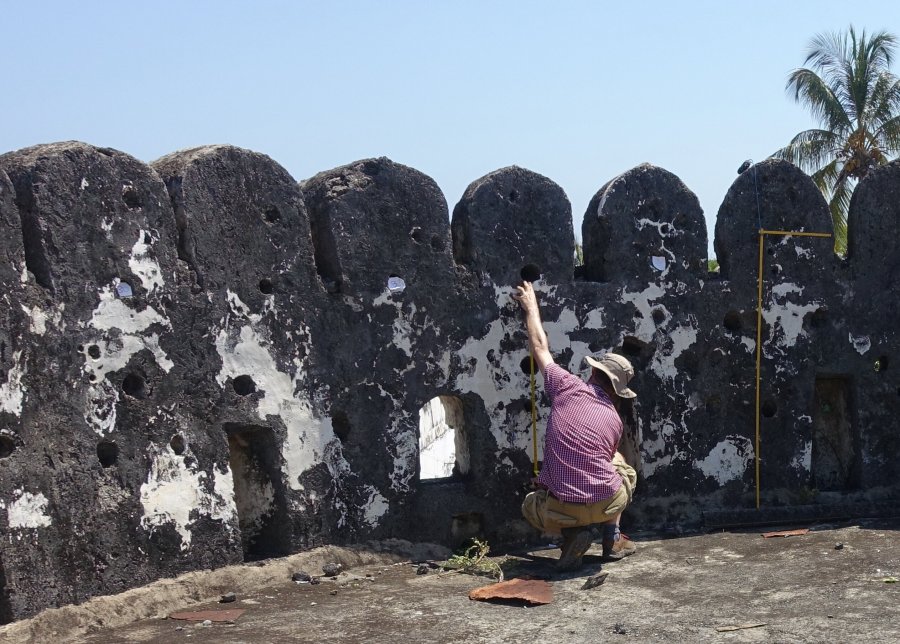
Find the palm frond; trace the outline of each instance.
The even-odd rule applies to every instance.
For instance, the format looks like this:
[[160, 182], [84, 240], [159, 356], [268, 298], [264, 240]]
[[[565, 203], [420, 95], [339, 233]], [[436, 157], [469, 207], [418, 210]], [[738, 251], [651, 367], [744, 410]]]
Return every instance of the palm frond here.
[[900, 113], [882, 123], [874, 133], [876, 140], [880, 141], [882, 146], [886, 153], [892, 155], [900, 152]]
[[852, 123], [844, 105], [836, 95], [834, 91], [820, 76], [810, 69], [802, 68], [793, 71], [790, 75], [785, 89], [789, 94], [793, 94], [794, 100], [806, 106], [813, 114], [814, 118], [824, 127], [832, 131], [843, 128], [848, 129], [852, 127]]
[[794, 137], [788, 145], [775, 152], [772, 156], [781, 159], [788, 161], [808, 172], [814, 171], [834, 157], [836, 153], [840, 148], [840, 138], [831, 131], [819, 129], [812, 129], [801, 132]]

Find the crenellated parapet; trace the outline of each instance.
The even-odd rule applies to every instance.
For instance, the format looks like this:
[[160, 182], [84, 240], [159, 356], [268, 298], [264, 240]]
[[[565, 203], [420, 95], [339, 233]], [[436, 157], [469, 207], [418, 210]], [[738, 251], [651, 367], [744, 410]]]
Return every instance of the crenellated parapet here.
[[521, 278], [534, 279], [555, 360], [573, 373], [584, 370], [583, 355], [607, 349], [625, 355], [635, 365], [637, 400], [623, 411], [626, 430], [620, 449], [639, 472], [639, 491], [624, 520], [637, 528], [683, 530], [700, 525], [705, 513], [761, 506], [821, 505], [895, 499], [898, 445], [893, 423], [900, 406], [893, 293], [900, 252], [896, 234], [900, 165], [888, 164], [860, 185], [850, 207], [850, 257], [834, 256], [830, 239], [797, 233], [830, 233], [829, 208], [809, 177], [787, 163], [769, 160], [751, 166], [732, 184], [717, 215], [715, 247], [722, 271], [706, 271], [706, 227], [697, 198], [674, 174], [645, 163], [605, 183], [588, 205], [582, 228], [584, 265], [576, 266], [571, 206], [560, 185], [526, 169], [509, 166], [473, 181], [452, 211], [432, 178], [385, 158], [361, 160], [297, 183], [277, 162], [259, 153], [221, 144], [176, 152], [147, 165], [121, 152], [73, 142], [38, 146], [0, 156], [0, 527], [0, 618], [6, 621], [183, 571], [284, 554], [321, 544], [391, 537], [458, 543], [476, 535], [498, 544], [536, 539], [518, 510], [541, 447], [549, 403], [536, 376], [536, 437], [532, 424], [531, 366], [520, 311], [510, 295]]

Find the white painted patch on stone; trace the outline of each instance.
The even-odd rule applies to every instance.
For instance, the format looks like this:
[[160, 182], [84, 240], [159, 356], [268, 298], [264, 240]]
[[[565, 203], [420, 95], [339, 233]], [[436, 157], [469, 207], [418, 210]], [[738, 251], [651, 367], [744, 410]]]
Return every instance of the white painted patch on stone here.
[[143, 512], [141, 526], [148, 530], [171, 523], [181, 537], [181, 550], [185, 551], [190, 548], [192, 534], [190, 528], [193, 522], [190, 517], [193, 510], [214, 520], [220, 520], [231, 527], [235, 513], [235, 507], [232, 495], [221, 497], [216, 489], [212, 494], [205, 491], [206, 472], [198, 472], [196, 464], [188, 468], [183, 458], [176, 455], [169, 446], [161, 447], [151, 447], [152, 461], [147, 480], [141, 487], [140, 496]]
[[140, 311], [132, 309], [115, 295], [114, 286], [103, 287], [99, 294], [100, 302], [93, 312], [89, 326], [101, 334], [94, 342], [86, 343], [84, 350], [85, 363], [82, 369], [93, 378], [87, 392], [84, 414], [86, 422], [101, 436], [114, 430], [116, 418], [115, 406], [119, 399], [119, 391], [106, 380], [106, 376], [125, 368], [135, 354], [145, 349], [151, 352], [160, 368], [169, 373], [174, 365], [159, 345], [159, 334], [145, 332], [153, 325], [171, 328], [169, 320], [150, 307]]
[[8, 503], [0, 501], [0, 508], [7, 509], [8, 523], [10, 529], [35, 529], [43, 527], [49, 527], [52, 523], [51, 518], [47, 513], [48, 499], [41, 493], [34, 494], [18, 489], [14, 491], [14, 500]]
[[591, 329], [603, 329], [603, 309], [594, 309], [589, 312], [585, 322], [584, 328]]
[[235, 338], [235, 330], [222, 329], [217, 333], [215, 344], [223, 364], [216, 381], [223, 387], [229, 378], [233, 379], [244, 374], [251, 377], [261, 395], [257, 404], [257, 415], [264, 421], [268, 415], [279, 416], [286, 425], [287, 433], [282, 452], [289, 483], [292, 489], [303, 489], [298, 480], [301, 474], [323, 460], [326, 446], [335, 439], [330, 418], [314, 416], [310, 400], [295, 394], [295, 380], [287, 373], [280, 371], [269, 350], [269, 342], [251, 325], [240, 327]]
[[733, 480], [741, 479], [754, 456], [754, 450], [751, 442], [748, 438], [737, 435], [731, 435], [716, 445], [705, 459], [695, 462], [694, 466], [706, 475], [712, 477], [721, 485]]
[[871, 349], [871, 340], [869, 336], [854, 336], [851, 332], [849, 335], [849, 340], [854, 349], [861, 355], [863, 355]]
[[[650, 342], [655, 334], [657, 326], [652, 316], [652, 312], [655, 307], [650, 304], [665, 295], [665, 289], [659, 284], [650, 283], [647, 288], [640, 292], [632, 293], [623, 288], [619, 300], [624, 303], [631, 302], [640, 313], [642, 317], [634, 317], [635, 325], [633, 335], [643, 342]], [[672, 317], [665, 308], [660, 306], [666, 316], [664, 323]]]
[[804, 316], [821, 308], [821, 303], [813, 301], [804, 305], [788, 301], [788, 296], [794, 294], [801, 296], [804, 288], [791, 283], [776, 284], [772, 289], [767, 308], [763, 309], [763, 317], [770, 326], [769, 341], [775, 341], [776, 324], [783, 331], [783, 338], [775, 344], [783, 348], [793, 347], [799, 338], [807, 335], [802, 325]]
[[7, 371], [7, 378], [6, 382], [0, 385], [0, 411], [6, 412], [16, 417], [21, 416], [25, 391], [22, 381], [26, 371], [25, 360], [22, 359], [22, 351], [20, 350], [13, 353], [12, 358], [13, 366]]
[[148, 231], [139, 231], [137, 242], [133, 245], [129, 261], [129, 267], [134, 275], [138, 277], [144, 289], [150, 294], [165, 284], [160, 266], [151, 253], [152, 245], [159, 239]]
[[131, 308], [123, 301], [115, 296], [114, 289], [108, 286], [101, 289], [99, 296], [100, 302], [93, 312], [90, 326], [95, 329], [102, 330], [118, 329], [127, 334], [139, 334], [154, 324], [159, 324], [171, 329], [170, 321], [149, 306], [140, 311]]
[[679, 356], [697, 341], [698, 331], [694, 326], [680, 326], [667, 333], [671, 345], [667, 344], [654, 353], [651, 369], [663, 381], [673, 381], [679, 373], [674, 363]]
[[87, 403], [84, 417], [88, 425], [101, 436], [111, 433], [115, 429], [117, 414], [116, 410], [119, 399], [119, 389], [104, 379], [91, 384], [88, 392]]
[[80, 188], [82, 192], [83, 191], [90, 185], [86, 178], [82, 177], [80, 184]]
[[[804, 445], [803, 449], [799, 454], [795, 455], [791, 462], [791, 466], [796, 470], [803, 472], [807, 472], [811, 471], [811, 463], [812, 441], [807, 441]], [[804, 418], [809, 418], [808, 416]]]
[[794, 246], [798, 258], [803, 259], [811, 259], [815, 257], [813, 250], [808, 248], [803, 248], [799, 246]]
[[756, 341], [751, 338], [746, 336], [742, 336], [741, 343], [747, 350], [751, 355], [755, 354], [756, 348]]
[[31, 320], [29, 330], [36, 335], [44, 335], [46, 331], [47, 314], [38, 306], [31, 308], [21, 304], [21, 308]]
[[372, 486], [368, 486], [369, 497], [364, 509], [363, 520], [371, 527], [377, 526], [381, 519], [387, 512], [389, 508], [389, 504], [386, 498], [381, 494]]

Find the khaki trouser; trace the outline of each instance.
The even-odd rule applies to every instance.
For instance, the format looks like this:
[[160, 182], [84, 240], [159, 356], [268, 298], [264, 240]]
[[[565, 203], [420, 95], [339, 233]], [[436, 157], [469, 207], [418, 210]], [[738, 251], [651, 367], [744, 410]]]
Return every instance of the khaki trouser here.
[[617, 453], [611, 463], [622, 478], [622, 485], [612, 497], [589, 504], [570, 503], [558, 500], [546, 490], [539, 490], [528, 494], [522, 505], [522, 513], [528, 522], [543, 532], [550, 534], [559, 534], [562, 528], [575, 527], [607, 522], [614, 518], [624, 510], [632, 499], [637, 477], [635, 470], [627, 464], [621, 454]]

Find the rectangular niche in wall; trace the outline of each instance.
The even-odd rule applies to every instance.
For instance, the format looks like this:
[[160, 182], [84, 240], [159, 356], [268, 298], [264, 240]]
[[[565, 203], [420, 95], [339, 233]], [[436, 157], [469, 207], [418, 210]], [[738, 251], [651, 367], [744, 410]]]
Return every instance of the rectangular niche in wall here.
[[857, 454], [853, 432], [850, 379], [841, 377], [816, 377], [813, 420], [812, 471], [816, 489], [824, 491], [844, 490], [853, 487], [858, 477]]
[[234, 483], [234, 491], [245, 562], [283, 555], [290, 553], [290, 525], [281, 468], [281, 456], [273, 431], [268, 427], [230, 423], [226, 423], [223, 428], [227, 436], [229, 451], [229, 461]]
[[469, 456], [464, 424], [463, 406], [461, 400], [452, 396], [437, 396], [424, 405], [419, 412], [419, 448], [420, 480], [444, 479], [457, 475], [467, 474], [469, 469]]

